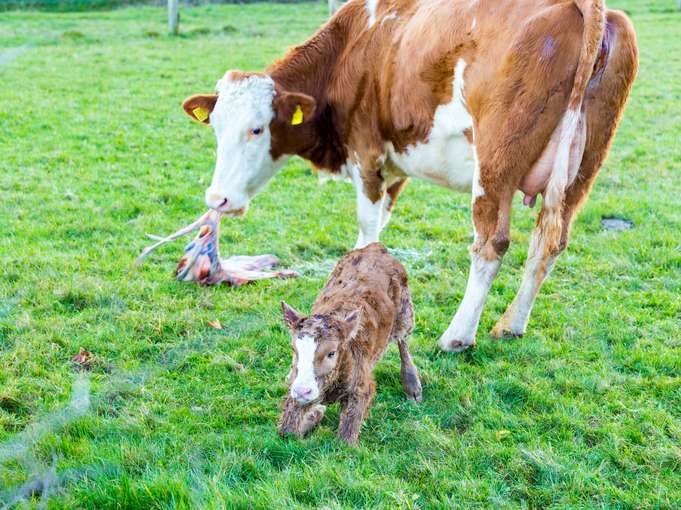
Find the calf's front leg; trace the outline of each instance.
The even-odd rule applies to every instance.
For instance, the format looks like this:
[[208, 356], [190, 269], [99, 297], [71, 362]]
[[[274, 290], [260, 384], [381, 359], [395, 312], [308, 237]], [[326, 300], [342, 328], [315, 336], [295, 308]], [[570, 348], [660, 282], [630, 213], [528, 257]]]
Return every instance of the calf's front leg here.
[[305, 406], [298, 405], [292, 397], [288, 396], [284, 400], [282, 406], [282, 413], [279, 422], [278, 431], [281, 436], [288, 434], [292, 434], [299, 438], [303, 437], [314, 429], [321, 421], [327, 407], [321, 404], [316, 404]]
[[353, 393], [341, 400], [341, 411], [339, 424], [338, 435], [341, 439], [350, 444], [357, 444], [361, 428], [367, 414], [375, 393], [375, 383], [372, 379], [362, 393]]

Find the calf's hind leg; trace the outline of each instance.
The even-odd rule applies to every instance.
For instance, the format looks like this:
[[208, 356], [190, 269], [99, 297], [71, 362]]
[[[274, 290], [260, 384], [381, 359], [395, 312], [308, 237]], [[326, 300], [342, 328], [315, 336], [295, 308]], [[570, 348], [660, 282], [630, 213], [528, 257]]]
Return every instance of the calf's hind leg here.
[[418, 370], [411, 357], [408, 347], [408, 339], [414, 327], [414, 317], [413, 306], [409, 289], [406, 285], [401, 287], [401, 291], [399, 307], [391, 334], [391, 339], [397, 343], [399, 350], [401, 361], [400, 373], [403, 389], [408, 398], [417, 401], [421, 401], [422, 397], [422, 387], [418, 373]]

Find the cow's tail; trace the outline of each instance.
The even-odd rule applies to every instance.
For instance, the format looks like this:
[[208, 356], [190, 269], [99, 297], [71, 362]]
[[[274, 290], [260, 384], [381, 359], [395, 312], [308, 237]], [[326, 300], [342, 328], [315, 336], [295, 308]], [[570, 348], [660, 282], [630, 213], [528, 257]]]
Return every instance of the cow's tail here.
[[[574, 153], [571, 158], [571, 149], [580, 124], [583, 101], [598, 55], [605, 29], [606, 8], [603, 0], [572, 0], [583, 16], [583, 30], [581, 50], [572, 89], [569, 98], [566, 111], [559, 125], [560, 140], [551, 177], [544, 193], [542, 211], [539, 218], [540, 227], [543, 233], [545, 252], [555, 254], [559, 248], [562, 231], [562, 208], [565, 191], [569, 185], [570, 175], [570, 160], [575, 161]], [[578, 166], [581, 161], [582, 153], [576, 160]], [[572, 173], [574, 177], [575, 168]]]

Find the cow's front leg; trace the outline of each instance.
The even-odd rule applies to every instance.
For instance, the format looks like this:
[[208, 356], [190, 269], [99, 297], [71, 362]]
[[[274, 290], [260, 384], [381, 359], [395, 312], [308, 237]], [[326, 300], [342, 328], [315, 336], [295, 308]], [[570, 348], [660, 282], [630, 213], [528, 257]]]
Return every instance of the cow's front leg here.
[[374, 178], [366, 180], [362, 174], [359, 166], [354, 166], [352, 170], [352, 180], [356, 191], [357, 199], [357, 214], [359, 226], [359, 233], [357, 241], [355, 245], [355, 249], [362, 248], [374, 242], [378, 242], [380, 233], [384, 225], [385, 207], [386, 193], [383, 181]]
[[500, 268], [502, 259], [509, 245], [510, 212], [512, 197], [512, 192], [501, 197], [485, 194], [481, 196], [474, 196], [473, 205], [473, 218], [475, 230], [475, 240], [470, 250], [471, 262], [469, 275], [464, 297], [448, 328], [440, 339], [440, 345], [443, 350], [451, 352], [460, 352], [474, 345], [480, 317], [490, 288]]

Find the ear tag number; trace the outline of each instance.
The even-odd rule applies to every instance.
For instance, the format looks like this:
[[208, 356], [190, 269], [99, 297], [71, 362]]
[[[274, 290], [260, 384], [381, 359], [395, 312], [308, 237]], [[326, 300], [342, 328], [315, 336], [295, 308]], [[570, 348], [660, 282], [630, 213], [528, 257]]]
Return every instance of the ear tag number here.
[[292, 117], [291, 121], [291, 125], [298, 125], [303, 123], [303, 112], [300, 105], [297, 105]]
[[207, 109], [202, 107], [197, 107], [192, 110], [193, 115], [194, 113], [195, 118], [201, 122], [205, 121], [208, 117], [209, 113]]

